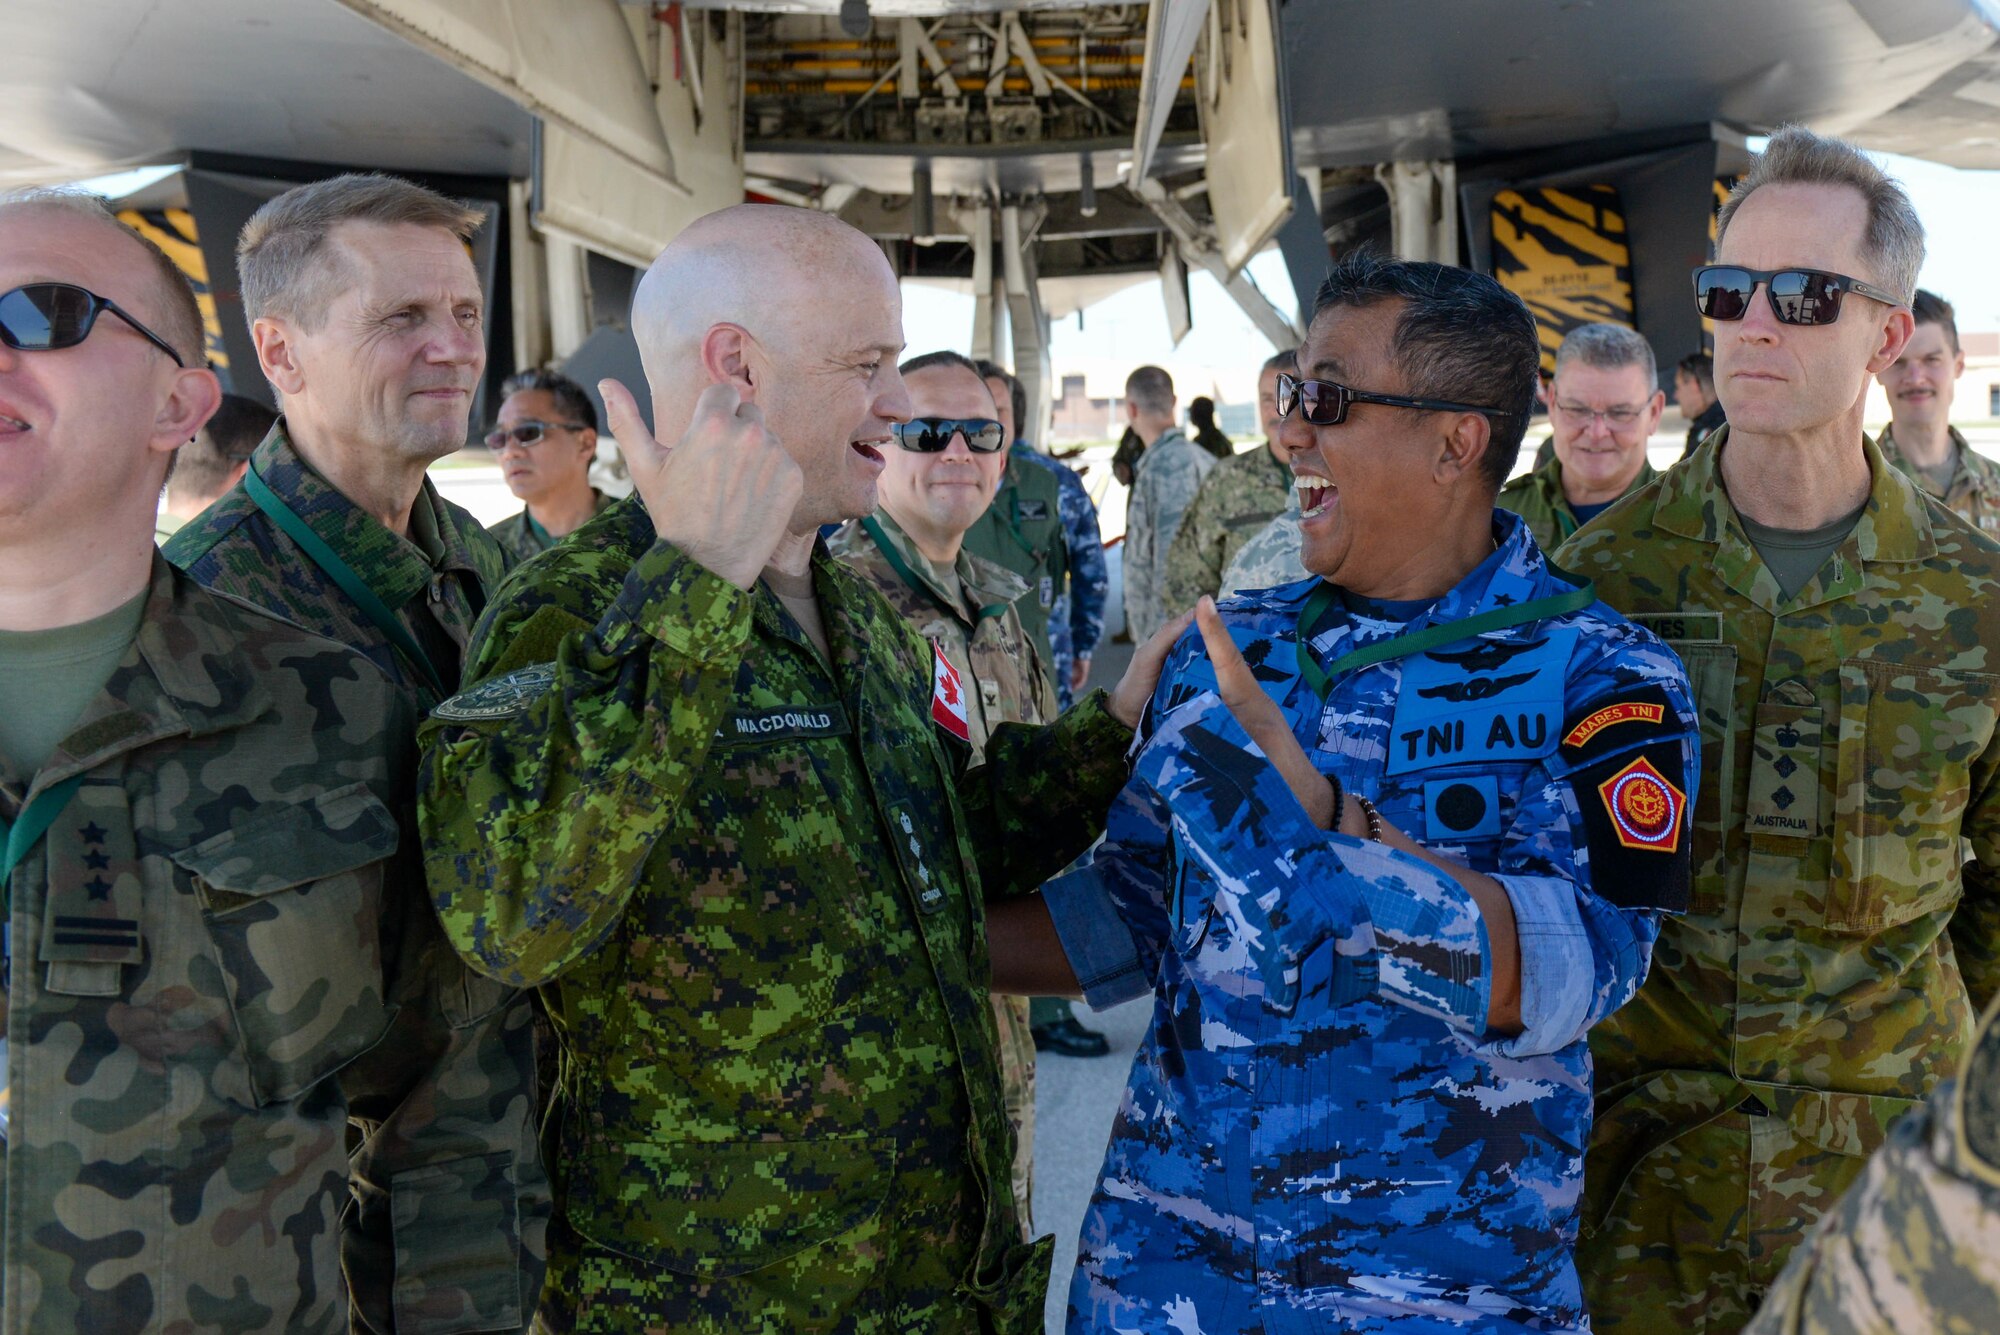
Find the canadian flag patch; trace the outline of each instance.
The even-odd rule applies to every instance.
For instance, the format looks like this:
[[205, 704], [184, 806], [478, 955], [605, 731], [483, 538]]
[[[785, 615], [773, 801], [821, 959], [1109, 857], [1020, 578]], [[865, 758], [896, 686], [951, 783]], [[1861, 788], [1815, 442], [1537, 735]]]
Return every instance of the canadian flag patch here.
[[934, 660], [934, 688], [931, 710], [932, 720], [963, 742], [969, 742], [969, 725], [960, 675], [947, 659], [938, 645], [933, 640]]

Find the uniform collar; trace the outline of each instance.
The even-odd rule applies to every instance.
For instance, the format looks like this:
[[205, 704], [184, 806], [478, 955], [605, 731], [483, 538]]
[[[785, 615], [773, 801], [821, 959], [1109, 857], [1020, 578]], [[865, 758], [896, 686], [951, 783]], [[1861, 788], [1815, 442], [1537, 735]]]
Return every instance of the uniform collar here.
[[281, 417], [253, 455], [252, 464], [269, 488], [360, 575], [390, 608], [399, 608], [423, 591], [441, 572], [462, 572], [483, 583], [487, 574], [473, 558], [471, 542], [454, 512], [442, 499], [427, 477], [413, 508], [412, 529], [434, 533], [441, 556], [435, 565], [416, 542], [394, 533], [347, 498], [297, 453]]
[[[1955, 427], [1947, 427], [1954, 452], [1956, 467], [1950, 486], [1940, 498], [1953, 508], [1975, 492], [1993, 504], [2000, 504], [2000, 465], [1975, 451]], [[1893, 437], [1893, 424], [1885, 426], [1876, 443], [1887, 461], [1910, 476], [1928, 494], [1927, 479], [1920, 477]]]
[[[992, 607], [1003, 609], [1028, 593], [1030, 585], [1023, 577], [961, 547], [952, 569], [955, 579], [946, 579], [886, 510], [879, 507], [872, 516], [909, 571], [937, 603], [953, 609], [958, 619], [969, 628], [975, 628]], [[967, 607], [964, 600], [969, 597], [976, 606]]]
[[1157, 459], [1163, 451], [1177, 443], [1192, 446], [1192, 442], [1178, 426], [1168, 428], [1164, 433], [1142, 451], [1135, 467], [1135, 475], [1148, 467], [1148, 461]]
[[[1552, 455], [1548, 462], [1531, 474], [1532, 484], [1541, 494], [1544, 501], [1551, 507], [1570, 514], [1574, 519], [1574, 508], [1563, 489], [1561, 461]], [[1621, 500], [1642, 488], [1659, 476], [1648, 460], [1644, 460], [1640, 469], [1626, 489], [1616, 499]]]

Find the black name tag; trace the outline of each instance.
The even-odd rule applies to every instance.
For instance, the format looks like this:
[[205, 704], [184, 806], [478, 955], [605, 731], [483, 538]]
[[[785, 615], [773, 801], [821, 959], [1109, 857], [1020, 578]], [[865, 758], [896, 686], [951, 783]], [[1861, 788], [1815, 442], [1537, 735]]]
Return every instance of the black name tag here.
[[724, 720], [719, 730], [720, 739], [727, 741], [753, 741], [824, 737], [846, 734], [849, 730], [843, 712], [836, 708], [806, 705], [765, 708], [743, 708], [732, 711]]

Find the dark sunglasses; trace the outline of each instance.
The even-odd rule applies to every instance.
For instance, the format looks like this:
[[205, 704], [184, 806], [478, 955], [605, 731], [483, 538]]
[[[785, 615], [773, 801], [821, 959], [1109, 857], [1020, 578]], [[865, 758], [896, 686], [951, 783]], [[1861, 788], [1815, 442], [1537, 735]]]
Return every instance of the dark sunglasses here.
[[906, 422], [893, 424], [893, 430], [900, 448], [911, 452], [937, 453], [948, 449], [953, 434], [962, 434], [969, 450], [978, 453], [993, 453], [1005, 445], [1003, 425], [995, 419], [960, 418], [919, 417]]
[[1763, 271], [1734, 266], [1710, 265], [1692, 271], [1699, 314], [1714, 321], [1734, 322], [1745, 318], [1758, 284], [1765, 285], [1770, 306], [1777, 320], [1787, 325], [1808, 326], [1831, 324], [1839, 318], [1842, 294], [1849, 291], [1895, 307], [1906, 304], [1886, 290], [1839, 273], [1799, 268]]
[[488, 448], [496, 452], [504, 448], [510, 440], [526, 448], [532, 448], [544, 440], [548, 430], [558, 428], [573, 431], [586, 429], [582, 423], [545, 423], [538, 421], [524, 421], [510, 428], [496, 428], [485, 435], [483, 441]]
[[100, 313], [109, 311], [169, 356], [179, 368], [187, 368], [181, 356], [161, 337], [109, 299], [76, 285], [50, 282], [24, 285], [0, 295], [0, 341], [19, 351], [49, 351], [76, 347], [88, 337]]
[[1288, 419], [1295, 408], [1302, 408], [1304, 419], [1312, 425], [1331, 426], [1343, 423], [1351, 404], [1362, 403], [1424, 411], [1469, 412], [1490, 416], [1509, 417], [1515, 414], [1495, 408], [1436, 400], [1402, 397], [1356, 390], [1334, 382], [1298, 379], [1281, 372], [1277, 378], [1277, 408], [1280, 419]]

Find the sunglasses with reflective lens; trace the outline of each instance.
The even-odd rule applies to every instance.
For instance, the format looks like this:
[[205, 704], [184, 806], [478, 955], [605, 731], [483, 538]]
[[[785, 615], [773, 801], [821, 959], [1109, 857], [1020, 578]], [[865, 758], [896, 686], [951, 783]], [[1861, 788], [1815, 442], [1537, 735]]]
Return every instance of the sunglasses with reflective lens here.
[[1764, 271], [1735, 266], [1709, 265], [1693, 270], [1694, 287], [1699, 313], [1709, 319], [1726, 322], [1741, 321], [1747, 314], [1757, 286], [1763, 283], [1776, 320], [1787, 325], [1810, 326], [1831, 324], [1839, 318], [1842, 295], [1848, 291], [1893, 306], [1905, 305], [1897, 296], [1883, 289], [1842, 274], [1799, 268]]
[[186, 362], [165, 340], [112, 301], [74, 284], [49, 282], [24, 285], [0, 295], [0, 342], [19, 351], [54, 351], [79, 346], [89, 335], [99, 315], [109, 311], [165, 353], [179, 367], [186, 369]]
[[525, 448], [532, 448], [543, 441], [548, 430], [558, 428], [573, 431], [585, 429], [582, 423], [547, 423], [532, 420], [521, 422], [510, 428], [495, 428], [484, 436], [484, 444], [491, 450], [497, 452], [505, 448], [510, 441]]
[[962, 434], [969, 450], [978, 453], [990, 453], [1000, 450], [1006, 444], [1004, 428], [998, 420], [972, 418], [960, 419], [937, 417], [918, 417], [906, 422], [894, 424], [892, 429], [900, 447], [909, 452], [938, 453], [948, 449], [953, 434]]
[[1471, 412], [1493, 417], [1511, 417], [1514, 413], [1490, 407], [1427, 399], [1412, 398], [1361, 391], [1330, 381], [1302, 380], [1281, 372], [1277, 378], [1277, 408], [1280, 420], [1289, 418], [1295, 408], [1302, 409], [1305, 421], [1315, 426], [1331, 426], [1343, 423], [1352, 404], [1361, 403], [1424, 411]]

